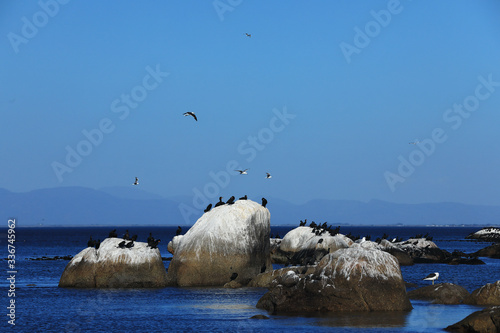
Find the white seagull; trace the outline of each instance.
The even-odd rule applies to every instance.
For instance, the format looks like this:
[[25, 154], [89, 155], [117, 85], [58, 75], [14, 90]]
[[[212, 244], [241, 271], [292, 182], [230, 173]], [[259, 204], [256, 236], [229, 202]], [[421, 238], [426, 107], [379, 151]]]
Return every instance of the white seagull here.
[[266, 173], [266, 179], [269, 179], [273, 177], [269, 174], [271, 173]]
[[245, 33], [246, 36], [250, 38], [251, 38], [251, 34], [247, 33]]
[[133, 185], [138, 185], [139, 184], [138, 177], [135, 177], [135, 183], [134, 181]]
[[434, 285], [434, 281], [438, 279], [439, 275], [439, 273], [437, 272], [429, 274], [427, 277], [426, 277], [422, 280], [432, 281], [433, 286]]
[[248, 170], [250, 169], [246, 169], [244, 170], [234, 170], [237, 171], [241, 174], [239, 175], [246, 175], [247, 174], [247, 170]]
[[194, 112], [186, 112], [182, 115], [187, 116], [192, 116], [197, 122], [197, 118]]

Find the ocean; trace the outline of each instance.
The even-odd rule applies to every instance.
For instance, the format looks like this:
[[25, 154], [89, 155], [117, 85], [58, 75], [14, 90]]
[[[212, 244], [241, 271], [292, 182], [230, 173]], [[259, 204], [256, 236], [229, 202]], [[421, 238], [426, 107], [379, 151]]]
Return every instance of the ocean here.
[[[85, 248], [89, 237], [103, 240], [115, 228], [121, 237], [128, 228], [130, 235], [138, 234], [138, 241], [145, 241], [150, 232], [162, 241], [159, 246], [163, 258], [172, 258], [171, 254], [167, 252], [167, 244], [175, 235], [177, 227], [157, 227], [131, 226], [117, 227], [27, 228], [15, 227], [15, 257], [14, 270], [8, 267], [8, 254], [7, 229], [3, 228], [0, 235], [0, 247], [3, 252], [3, 277], [0, 287], [3, 291], [2, 303], [5, 314], [0, 325], [0, 331], [37, 332], [122, 332], [129, 331], [152, 332], [319, 332], [437, 332], [482, 308], [468, 305], [437, 305], [422, 301], [412, 301], [413, 311], [400, 313], [348, 313], [311, 316], [275, 316], [254, 307], [259, 300], [267, 289], [257, 288], [226, 289], [221, 288], [112, 289], [108, 290], [59, 288], [58, 283], [68, 260], [35, 260], [36, 258], [75, 255]], [[421, 286], [429, 285], [421, 279], [430, 273], [440, 272], [439, 282], [450, 282], [463, 286], [470, 292], [488, 283], [492, 283], [500, 279], [500, 260], [481, 258], [487, 265], [418, 264], [401, 267], [404, 281]], [[406, 239], [415, 235], [429, 233], [440, 248], [450, 251], [459, 250], [469, 254], [490, 245], [487, 243], [465, 240], [466, 236], [482, 227], [398, 227], [342, 226], [339, 232], [362, 236], [371, 235], [372, 241], [386, 233], [390, 236]], [[295, 226], [271, 227], [271, 232], [282, 237]], [[15, 326], [9, 323], [9, 308], [11, 300], [15, 300]], [[270, 319], [249, 319], [255, 315], [266, 315]], [[169, 261], [165, 260], [164, 264], [168, 270]], [[283, 267], [275, 264], [274, 268]]]

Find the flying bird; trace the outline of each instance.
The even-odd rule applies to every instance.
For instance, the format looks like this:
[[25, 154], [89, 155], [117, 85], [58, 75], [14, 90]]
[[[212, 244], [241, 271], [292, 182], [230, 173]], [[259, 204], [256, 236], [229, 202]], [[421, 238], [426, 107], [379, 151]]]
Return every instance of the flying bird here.
[[437, 272], [433, 273], [432, 273], [425, 277], [423, 280], [430, 281], [432, 281], [433, 286], [434, 285], [434, 281], [438, 279], [439, 275], [439, 273]]
[[246, 169], [244, 170], [234, 170], [237, 171], [241, 174], [239, 175], [246, 175], [247, 174], [247, 170], [248, 170], [250, 169]]
[[197, 118], [194, 112], [186, 112], [182, 115], [187, 116], [192, 116], [197, 122]]
[[269, 174], [271, 173], [266, 173], [266, 179], [269, 179], [273, 177]]
[[411, 144], [415, 145], [421, 142], [417, 141], [419, 140], [414, 140], [416, 141], [410, 142], [408, 143]]
[[247, 33], [244, 34], [248, 37], [251, 37], [251, 34]]
[[138, 185], [139, 184], [138, 177], [135, 177], [135, 183], [134, 181], [133, 185]]

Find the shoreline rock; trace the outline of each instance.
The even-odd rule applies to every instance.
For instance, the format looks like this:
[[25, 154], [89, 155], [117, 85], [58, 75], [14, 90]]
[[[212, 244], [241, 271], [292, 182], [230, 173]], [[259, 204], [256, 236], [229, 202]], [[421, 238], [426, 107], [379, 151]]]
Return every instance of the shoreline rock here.
[[438, 283], [440, 284], [431, 285], [419, 288], [408, 292], [408, 296], [410, 299], [431, 301], [432, 304], [444, 304], [448, 305], [457, 304], [462, 304], [467, 297], [470, 296], [469, 292], [464, 288], [458, 285], [453, 284], [449, 283]]
[[133, 248], [119, 248], [118, 245], [123, 240], [118, 238], [108, 238], [103, 241], [98, 249], [91, 247], [86, 248], [76, 255], [67, 265], [59, 281], [59, 287], [82, 288], [160, 288], [166, 286], [166, 271], [162, 261], [159, 249], [150, 249], [145, 242], [134, 242]]
[[476, 232], [472, 233], [465, 237], [467, 239], [473, 239], [481, 241], [490, 242], [500, 242], [500, 228], [496, 227], [486, 227]]
[[462, 320], [456, 323], [445, 328], [446, 331], [455, 332], [464, 332], [462, 333], [473, 332], [494, 333], [500, 331], [500, 306], [494, 306], [473, 313]]
[[500, 280], [493, 283], [489, 283], [473, 291], [464, 301], [465, 304], [476, 305], [500, 305]]

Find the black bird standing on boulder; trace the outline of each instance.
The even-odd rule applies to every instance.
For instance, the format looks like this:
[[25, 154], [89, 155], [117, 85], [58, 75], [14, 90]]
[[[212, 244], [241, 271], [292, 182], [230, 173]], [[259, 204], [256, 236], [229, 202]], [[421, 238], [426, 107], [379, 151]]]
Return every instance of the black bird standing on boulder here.
[[176, 236], [180, 235], [182, 233], [182, 229], [179, 225], [176, 231]]
[[214, 208], [225, 204], [222, 200], [222, 197], [220, 197], [219, 200], [220, 201], [216, 203], [214, 207]]
[[161, 240], [160, 239], [154, 240], [149, 244], [147, 245], [151, 247], [151, 249], [157, 248], [159, 242], [161, 242]]
[[99, 249], [101, 241], [100, 240], [99, 238], [95, 244], [95, 249]]
[[136, 241], [138, 236], [139, 235], [133, 235], [131, 238], [132, 241]]
[[147, 241], [148, 245], [152, 242], [154, 241], [154, 236], [153, 238], [151, 231], [149, 234], [149, 238], [148, 236]]
[[94, 247], [95, 243], [95, 242], [92, 238], [92, 236], [90, 236], [90, 238], [87, 244], [89, 248], [90, 247]]
[[265, 198], [262, 198], [262, 206], [265, 208], [268, 202]]
[[123, 237], [124, 240], [130, 240], [129, 232], [127, 229], [126, 232]]
[[110, 238], [117, 237], [116, 229], [114, 229], [110, 232], [109, 233], [108, 237]]
[[212, 207], [212, 206], [211, 202], [204, 211], [205, 213], [210, 211]]
[[240, 197], [239, 200], [247, 200], [247, 195], [243, 196], [245, 197]]
[[126, 241], [123, 241], [119, 243], [118, 246], [120, 248], [125, 248], [125, 245]]
[[225, 203], [229, 205], [235, 204], [234, 203], [235, 197], [233, 196], [231, 196], [227, 202]]
[[124, 245], [126, 246], [124, 247], [128, 248], [132, 248], [134, 245], [134, 241], [133, 240], [128, 243]]

